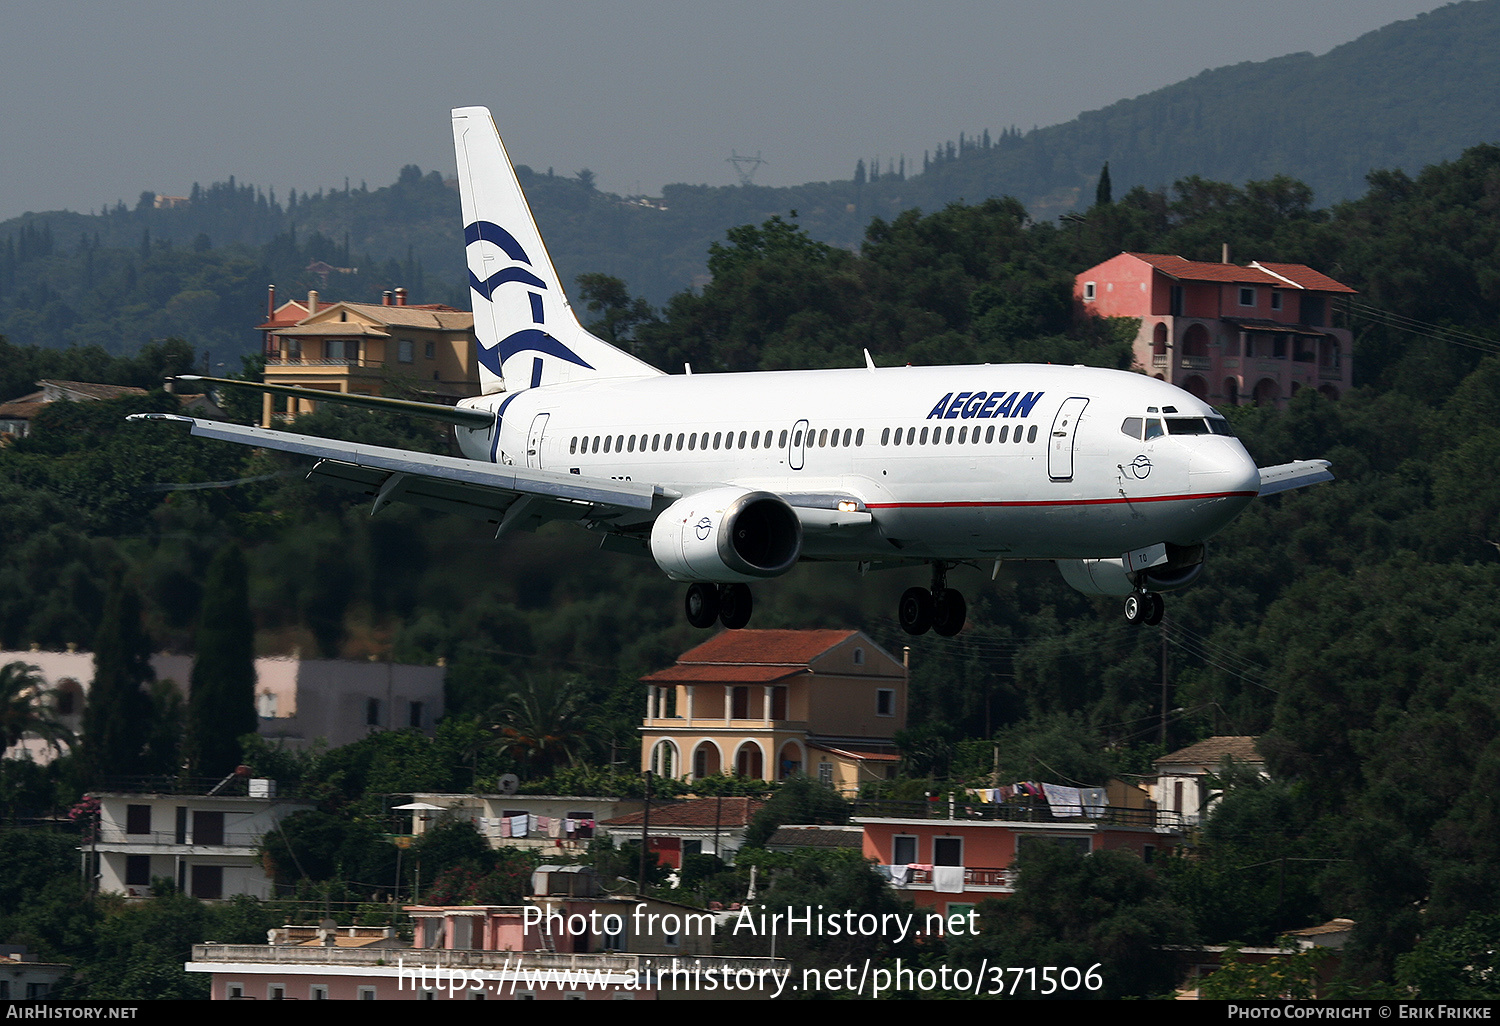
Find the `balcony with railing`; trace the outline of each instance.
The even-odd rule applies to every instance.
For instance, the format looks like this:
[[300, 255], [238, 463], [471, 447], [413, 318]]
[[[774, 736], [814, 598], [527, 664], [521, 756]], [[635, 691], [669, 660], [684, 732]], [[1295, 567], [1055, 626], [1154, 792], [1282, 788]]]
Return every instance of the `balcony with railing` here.
[[1167, 810], [1104, 806], [1078, 811], [1085, 814], [1058, 816], [1051, 805], [1041, 801], [1023, 801], [992, 803], [956, 798], [926, 801], [906, 801], [862, 798], [854, 800], [852, 811], [855, 821], [879, 819], [987, 822], [1052, 826], [1063, 824], [1142, 828], [1157, 830], [1181, 830], [1184, 824], [1181, 813]]
[[[540, 951], [500, 951], [464, 949], [389, 947], [347, 948], [328, 946], [194, 944], [192, 966], [197, 971], [215, 971], [215, 964], [232, 964], [238, 967], [263, 964], [270, 968], [292, 966], [360, 967], [394, 969], [399, 963], [404, 971], [438, 968], [458, 968], [532, 973], [537, 970], [588, 970], [634, 975], [671, 973], [675, 961], [680, 967], [682, 956], [658, 954], [582, 954]], [[693, 955], [690, 960], [695, 970], [710, 973], [762, 972], [774, 969], [785, 972], [786, 960], [766, 957]]]
[[[991, 888], [995, 889], [1013, 890], [1017, 871], [1010, 868], [984, 867], [972, 867], [964, 867], [964, 878], [963, 882], [965, 890]], [[896, 887], [913, 887], [930, 888], [933, 883], [933, 869], [909, 869], [907, 878], [904, 883], [896, 883]]]
[[192, 831], [181, 834], [174, 830], [135, 833], [109, 823], [100, 824], [97, 840], [101, 844], [133, 844], [162, 846], [167, 845], [182, 845], [200, 847], [258, 847], [265, 832], [231, 832], [219, 831], [208, 833], [196, 838]]

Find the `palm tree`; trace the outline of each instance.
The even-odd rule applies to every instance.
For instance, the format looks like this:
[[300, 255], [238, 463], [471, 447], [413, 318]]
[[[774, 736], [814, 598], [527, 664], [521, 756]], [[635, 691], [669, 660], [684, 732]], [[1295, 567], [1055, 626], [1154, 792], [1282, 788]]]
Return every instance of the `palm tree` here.
[[5, 750], [28, 737], [41, 738], [57, 749], [62, 742], [71, 747], [74, 739], [71, 731], [56, 719], [52, 707], [44, 699], [50, 692], [38, 666], [16, 661], [0, 667], [0, 736]]
[[572, 764], [574, 755], [585, 734], [584, 692], [574, 682], [558, 679], [540, 681], [527, 676], [515, 685], [505, 699], [492, 708], [487, 716], [498, 747], [516, 760], [522, 770], [539, 775], [547, 774], [559, 763]]

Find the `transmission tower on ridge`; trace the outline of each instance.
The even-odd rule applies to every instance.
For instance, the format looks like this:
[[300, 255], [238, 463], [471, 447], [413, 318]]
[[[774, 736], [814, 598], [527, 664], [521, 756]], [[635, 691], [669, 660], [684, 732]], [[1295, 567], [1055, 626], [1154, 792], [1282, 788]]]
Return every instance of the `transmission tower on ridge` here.
[[742, 185], [747, 187], [752, 184], [753, 176], [758, 168], [763, 164], [767, 163], [761, 157], [759, 151], [754, 157], [738, 155], [733, 149], [730, 157], [725, 160], [733, 165]]

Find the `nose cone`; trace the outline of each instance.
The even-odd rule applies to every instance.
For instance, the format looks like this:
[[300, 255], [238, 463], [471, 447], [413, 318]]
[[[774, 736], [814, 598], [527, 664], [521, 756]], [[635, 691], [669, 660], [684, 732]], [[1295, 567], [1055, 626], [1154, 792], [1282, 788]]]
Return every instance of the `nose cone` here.
[[1190, 489], [1196, 499], [1188, 523], [1183, 524], [1182, 540], [1202, 541], [1216, 533], [1233, 520], [1259, 492], [1260, 477], [1258, 468], [1238, 440], [1229, 437], [1194, 438], [1195, 445], [1189, 464]]
[[1198, 439], [1190, 461], [1190, 477], [1192, 490], [1195, 495], [1249, 499], [1257, 495], [1260, 488], [1260, 473], [1254, 461], [1236, 439], [1216, 437]]

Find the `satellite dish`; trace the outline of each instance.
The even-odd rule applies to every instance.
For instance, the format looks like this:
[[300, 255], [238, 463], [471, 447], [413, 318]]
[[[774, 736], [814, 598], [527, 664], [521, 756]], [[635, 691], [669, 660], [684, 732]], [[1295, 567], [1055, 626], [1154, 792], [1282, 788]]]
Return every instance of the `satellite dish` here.
[[512, 795], [517, 792], [519, 785], [519, 779], [517, 775], [512, 773], [508, 773], [501, 776], [498, 781], [498, 786], [499, 792], [503, 795]]

